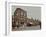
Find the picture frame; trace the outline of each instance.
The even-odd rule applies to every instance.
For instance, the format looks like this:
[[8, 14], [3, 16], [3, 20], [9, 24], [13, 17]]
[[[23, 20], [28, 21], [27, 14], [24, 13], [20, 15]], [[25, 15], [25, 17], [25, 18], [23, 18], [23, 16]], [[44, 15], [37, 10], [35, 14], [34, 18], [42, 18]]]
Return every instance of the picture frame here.
[[[11, 18], [12, 15], [11, 11], [11, 7], [12, 5], [16, 5], [19, 6], [17, 5], [22, 6], [32, 6], [39, 7], [37, 6], [41, 7], [41, 17], [42, 19], [43, 7], [44, 9], [43, 4], [38, 4], [40, 3], [36, 4], [38, 3], [23, 3], [11, 2], [5, 2], [5, 35], [8, 35], [10, 33], [14, 33], [12, 34], [16, 33], [12, 31], [12, 26], [11, 28], [12, 22], [11, 24], [12, 18], [11, 20], [12, 16]], [[41, 18], [41, 22], [42, 24], [42, 20]], [[41, 25], [41, 29], [42, 31], [42, 27]]]

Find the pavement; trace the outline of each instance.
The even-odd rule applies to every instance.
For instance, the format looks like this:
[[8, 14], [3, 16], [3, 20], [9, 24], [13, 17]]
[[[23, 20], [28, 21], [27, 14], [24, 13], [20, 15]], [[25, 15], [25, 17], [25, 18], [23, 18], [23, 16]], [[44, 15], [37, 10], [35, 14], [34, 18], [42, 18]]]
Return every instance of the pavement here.
[[15, 27], [15, 28], [11, 30], [13, 31], [20, 31], [24, 30], [22, 31], [27, 30], [40, 30], [40, 25], [36, 25], [38, 26], [34, 26], [26, 27], [18, 27], [20, 28]]

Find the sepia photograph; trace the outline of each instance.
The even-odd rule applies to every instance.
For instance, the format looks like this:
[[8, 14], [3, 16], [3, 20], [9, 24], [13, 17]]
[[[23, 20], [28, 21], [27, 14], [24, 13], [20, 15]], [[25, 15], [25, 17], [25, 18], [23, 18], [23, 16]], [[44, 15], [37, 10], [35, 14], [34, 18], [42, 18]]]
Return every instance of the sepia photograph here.
[[[32, 36], [32, 37], [37, 37], [38, 36], [38, 37], [41, 37], [42, 35], [45, 36], [45, 35], [43, 35], [46, 32], [46, 23], [45, 23], [46, 21], [45, 21], [46, 18], [45, 17], [46, 16], [46, 12], [45, 13], [46, 9], [45, 8], [46, 8], [46, 5], [44, 3], [39, 3], [37, 2], [37, 3], [36, 2], [35, 3], [31, 1], [31, 2], [28, 1], [27, 3], [26, 1], [19, 2], [19, 1], [17, 2], [17, 1], [15, 1], [13, 2], [13, 1], [5, 1], [5, 6], [4, 6], [5, 8], [4, 8], [5, 11], [3, 11], [3, 13], [2, 13], [4, 17], [3, 17], [3, 19], [5, 18], [5, 20], [3, 20], [4, 22], [2, 22], [3, 25], [2, 26], [3, 26], [3, 30], [2, 30], [4, 32], [5, 35], [4, 36], [13, 37], [14, 36], [15, 37], [16, 36], [16, 37], [31, 37]], [[4, 23], [4, 24], [3, 23]], [[4, 26], [5, 26], [5, 27]], [[43, 32], [44, 32], [44, 33]]]
[[41, 7], [35, 6], [18, 6], [12, 5], [11, 8], [12, 12], [11, 10], [12, 14], [12, 31], [21, 31], [24, 30], [22, 31], [27, 30], [41, 30]]

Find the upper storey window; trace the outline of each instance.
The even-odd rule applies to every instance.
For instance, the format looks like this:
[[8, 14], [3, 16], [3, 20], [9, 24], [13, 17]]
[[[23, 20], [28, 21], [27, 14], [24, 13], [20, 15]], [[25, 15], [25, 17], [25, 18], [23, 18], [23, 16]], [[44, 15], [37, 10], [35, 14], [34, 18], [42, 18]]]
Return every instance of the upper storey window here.
[[23, 16], [24, 15], [22, 10], [21, 12], [21, 16]]

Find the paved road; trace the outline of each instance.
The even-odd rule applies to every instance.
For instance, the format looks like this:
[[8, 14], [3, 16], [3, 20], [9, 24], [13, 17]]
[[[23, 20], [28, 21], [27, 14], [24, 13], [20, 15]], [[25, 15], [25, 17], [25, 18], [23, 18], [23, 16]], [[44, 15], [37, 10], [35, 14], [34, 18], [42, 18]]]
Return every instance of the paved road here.
[[26, 30], [40, 30], [40, 26], [39, 25], [37, 26], [26, 27], [21, 27], [17, 29], [18, 28], [13, 29], [13, 31], [17, 31]]

